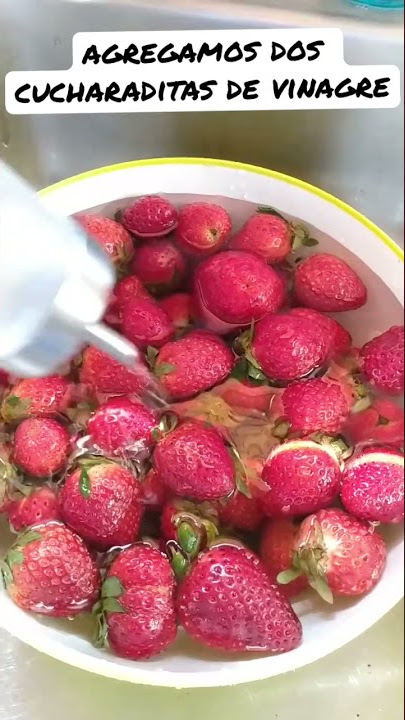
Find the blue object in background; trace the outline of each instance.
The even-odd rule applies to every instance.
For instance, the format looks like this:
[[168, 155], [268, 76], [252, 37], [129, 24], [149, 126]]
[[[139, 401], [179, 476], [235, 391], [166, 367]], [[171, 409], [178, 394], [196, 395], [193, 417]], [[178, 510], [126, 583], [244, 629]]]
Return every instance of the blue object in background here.
[[381, 9], [400, 9], [404, 7], [404, 0], [352, 0], [352, 2], [358, 5], [365, 7], [373, 7]]

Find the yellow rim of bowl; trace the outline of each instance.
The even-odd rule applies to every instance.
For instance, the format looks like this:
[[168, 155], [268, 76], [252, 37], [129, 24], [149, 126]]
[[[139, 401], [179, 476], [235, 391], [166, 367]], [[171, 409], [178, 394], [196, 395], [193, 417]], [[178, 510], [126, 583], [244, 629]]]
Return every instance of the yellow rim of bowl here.
[[240, 170], [277, 179], [294, 186], [299, 187], [327, 201], [347, 213], [375, 234], [400, 260], [404, 263], [404, 252], [385, 232], [359, 212], [346, 203], [327, 192], [306, 182], [285, 174], [258, 166], [232, 161], [216, 159], [184, 157], [175, 158], [158, 158], [130, 161], [94, 169], [68, 178], [45, 188], [37, 193], [42, 197], [55, 191], [84, 180], [121, 170], [137, 167], [142, 167], [168, 165], [194, 165], [213, 166]]

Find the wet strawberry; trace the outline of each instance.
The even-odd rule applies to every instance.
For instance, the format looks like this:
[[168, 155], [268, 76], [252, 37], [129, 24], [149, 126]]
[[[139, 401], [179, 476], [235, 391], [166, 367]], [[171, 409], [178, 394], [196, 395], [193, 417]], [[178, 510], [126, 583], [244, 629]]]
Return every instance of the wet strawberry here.
[[102, 613], [98, 642], [99, 646], [107, 643], [114, 653], [122, 657], [137, 660], [146, 659], [160, 653], [169, 647], [175, 639], [177, 631], [174, 603], [174, 594], [175, 582], [173, 572], [167, 558], [152, 546], [140, 543], [124, 550], [113, 560], [102, 586], [102, 599], [95, 609]]
[[202, 262], [196, 269], [194, 276], [194, 296], [197, 309], [206, 327], [221, 334], [225, 334], [233, 329], [249, 325], [270, 313], [275, 313], [282, 307], [285, 297], [285, 287], [283, 282], [274, 270], [266, 264], [263, 259], [251, 253], [230, 250], [221, 252]]
[[341, 499], [346, 511], [360, 519], [374, 522], [393, 523], [401, 522], [404, 518], [404, 455], [382, 448], [374, 447], [365, 450], [351, 459], [345, 467], [342, 478]]
[[272, 265], [281, 262], [286, 259], [292, 249], [293, 231], [289, 223], [278, 215], [265, 212], [266, 208], [261, 209], [259, 208], [258, 212], [247, 220], [243, 226], [232, 239], [230, 243], [230, 247], [235, 250], [241, 250], [255, 253], [263, 257], [267, 263]]
[[256, 497], [249, 497], [236, 489], [233, 494], [228, 498], [217, 502], [216, 506], [218, 513], [221, 526], [227, 528], [235, 528], [239, 530], [253, 532], [258, 530], [262, 523], [264, 516], [260, 503]]
[[1, 408], [1, 416], [5, 423], [17, 422], [31, 416], [47, 416], [51, 417], [65, 411], [72, 399], [72, 384], [64, 377], [60, 375], [53, 375], [48, 377], [19, 380], [10, 390], [4, 399]]
[[176, 240], [179, 245], [184, 251], [193, 255], [202, 256], [209, 255], [223, 247], [230, 235], [232, 226], [231, 218], [224, 208], [216, 204], [201, 202], [188, 204], [183, 206], [179, 213], [178, 224], [176, 232]]
[[100, 587], [100, 577], [98, 569], [81, 539], [60, 522], [52, 521], [47, 523], [35, 526], [18, 537], [2, 563], [1, 570], [7, 591], [14, 602], [22, 609], [55, 617], [70, 617], [90, 609], [97, 598]]
[[285, 583], [301, 574], [307, 575], [309, 584], [329, 603], [333, 602], [333, 596], [360, 596], [368, 592], [379, 582], [385, 566], [386, 550], [384, 540], [370, 524], [354, 518], [337, 508], [327, 508], [307, 517], [302, 523], [296, 537], [292, 570], [283, 572], [277, 579]]
[[139, 297], [125, 303], [122, 308], [122, 330], [124, 335], [136, 345], [141, 348], [145, 348], [149, 345], [156, 347], [160, 347], [169, 341], [174, 335], [174, 328], [167, 315], [163, 309], [152, 299], [139, 298]]
[[86, 348], [83, 354], [82, 363], [80, 370], [80, 382], [89, 386], [93, 391], [97, 391], [108, 394], [122, 394], [139, 393], [147, 384], [147, 369], [145, 364], [145, 374], [140, 373], [138, 368], [136, 373], [125, 367], [105, 353], [92, 346]]
[[[165, 541], [175, 541], [187, 558], [193, 558], [218, 535], [218, 515], [213, 505], [207, 502], [199, 503], [191, 502], [182, 498], [172, 498], [166, 502], [161, 514], [161, 534]], [[183, 573], [183, 567], [176, 566], [176, 559], [173, 557], [173, 565], [178, 572]]]
[[121, 217], [121, 221], [125, 228], [134, 235], [143, 238], [155, 237], [165, 235], [169, 233], [176, 228], [178, 214], [174, 206], [165, 198], [158, 196], [151, 195], [141, 197], [134, 200], [128, 207], [123, 210]]
[[288, 312], [282, 315], [269, 315], [258, 323], [255, 327], [251, 344], [251, 354], [255, 365], [272, 381], [279, 384], [286, 384], [326, 368], [329, 364], [331, 353], [330, 337], [324, 326], [318, 323], [312, 318], [303, 318]]
[[12, 451], [13, 461], [21, 470], [35, 477], [46, 477], [54, 475], [63, 469], [67, 462], [70, 450], [70, 437], [65, 427], [55, 420], [50, 418], [27, 418], [20, 423], [15, 432]]
[[230, 494], [235, 486], [235, 472], [234, 465], [226, 447], [220, 435], [216, 430], [196, 421], [185, 421], [164, 437], [157, 443], [154, 455], [154, 466], [161, 480], [175, 495], [198, 500], [209, 500], [224, 497]]
[[321, 432], [333, 434], [337, 434], [341, 432], [348, 418], [352, 401], [350, 390], [340, 383], [322, 379], [301, 380], [290, 384], [285, 390], [282, 396], [282, 400], [284, 411], [284, 416], [289, 425], [289, 432], [304, 435], [308, 435], [315, 432]]
[[111, 455], [122, 456], [138, 456], [147, 457], [153, 445], [153, 431], [157, 425], [157, 420], [154, 413], [141, 402], [132, 400], [126, 397], [116, 397], [110, 399], [101, 405], [92, 416], [88, 424], [89, 441], [91, 446], [97, 450]]
[[345, 432], [351, 443], [355, 444], [372, 441], [384, 444], [392, 445], [398, 447], [402, 447], [404, 442], [404, 416], [403, 409], [390, 400], [383, 398], [375, 398], [370, 407], [360, 412], [351, 414], [346, 425]]
[[229, 652], [247, 651], [258, 652], [286, 652], [300, 645], [302, 633], [301, 625], [287, 599], [269, 579], [259, 559], [251, 552], [242, 546], [228, 544], [225, 540], [199, 556], [180, 586], [177, 600], [178, 618], [187, 633], [204, 645]]
[[158, 511], [162, 509], [164, 504], [166, 501], [168, 493], [167, 489], [159, 477], [154, 468], [150, 468], [149, 470], [142, 480], [141, 485], [141, 490], [142, 502], [146, 507], [147, 510]]
[[369, 383], [380, 390], [393, 395], [402, 393], [404, 389], [404, 326], [394, 326], [364, 345], [361, 351], [361, 364], [364, 376]]
[[327, 446], [322, 446], [310, 440], [291, 440], [274, 448], [267, 459], [262, 472], [262, 479], [268, 487], [268, 491], [264, 494], [261, 500], [264, 512], [271, 517], [277, 517], [284, 516], [289, 517], [306, 515], [331, 504], [338, 495], [340, 489], [341, 475], [340, 463], [334, 451]]
[[[296, 538], [299, 525], [289, 518], [276, 518], [268, 521], [264, 528], [261, 539], [260, 548], [260, 557], [271, 579], [275, 581], [280, 572], [287, 570], [291, 567]], [[299, 594], [308, 587], [306, 576], [301, 575], [286, 585], [281, 586], [288, 597], [293, 597]]]
[[324, 326], [325, 330], [329, 332], [334, 355], [344, 355], [349, 352], [352, 344], [352, 339], [350, 333], [338, 322], [334, 319], [309, 308], [291, 308], [290, 314], [312, 319], [319, 325]]
[[193, 322], [195, 314], [194, 309], [192, 296], [187, 293], [175, 293], [159, 301], [159, 305], [165, 311], [176, 330], [182, 331], [189, 327]]
[[154, 371], [164, 389], [173, 400], [185, 399], [209, 389], [222, 382], [231, 372], [235, 362], [233, 353], [221, 339], [210, 333], [203, 331], [195, 331], [174, 342], [170, 342], [163, 346], [156, 358], [154, 366]]
[[113, 327], [119, 328], [122, 322], [122, 308], [127, 302], [139, 297], [148, 299], [151, 297], [149, 293], [144, 287], [138, 277], [134, 275], [129, 275], [118, 281], [115, 286], [104, 318], [107, 323]]
[[158, 295], [178, 289], [184, 278], [186, 270], [186, 263], [180, 251], [172, 241], [166, 238], [151, 239], [138, 247], [135, 252], [131, 267], [133, 273], [137, 275], [148, 290], [155, 295]]
[[143, 510], [139, 482], [130, 470], [112, 462], [101, 459], [89, 464], [84, 463], [67, 476], [60, 497], [60, 510], [62, 518], [80, 536], [99, 550], [107, 550], [114, 546], [122, 546], [136, 541]]
[[362, 281], [357, 274], [350, 266], [337, 256], [325, 253], [319, 253], [306, 258], [297, 268], [295, 275], [294, 291], [299, 303], [310, 308], [323, 312], [339, 312], [358, 309], [367, 302], [367, 290]]
[[133, 241], [130, 235], [125, 228], [114, 220], [98, 215], [85, 214], [76, 215], [75, 218], [88, 234], [92, 236], [108, 255], [114, 264], [121, 268], [125, 268], [133, 254]]
[[21, 532], [29, 527], [39, 523], [44, 523], [50, 520], [56, 520], [60, 519], [59, 506], [59, 500], [56, 491], [45, 485], [38, 488], [33, 487], [27, 496], [22, 495], [19, 499], [15, 499], [8, 503], [6, 513], [10, 525], [15, 532]]

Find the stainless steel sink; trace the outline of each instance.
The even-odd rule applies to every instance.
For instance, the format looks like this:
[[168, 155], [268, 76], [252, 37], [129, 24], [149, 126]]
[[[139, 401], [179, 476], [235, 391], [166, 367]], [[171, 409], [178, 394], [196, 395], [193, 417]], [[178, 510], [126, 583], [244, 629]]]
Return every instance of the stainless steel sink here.
[[[187, 155], [226, 158], [258, 164], [291, 174], [323, 187], [361, 210], [395, 238], [401, 238], [403, 233], [403, 188], [402, 108], [392, 110], [352, 111], [213, 113], [50, 116], [8, 116], [3, 109], [1, 120], [1, 154], [38, 187], [90, 168], [141, 157]], [[286, 1], [286, 15], [280, 11], [280, 2], [267, 0], [231, 0], [221, 3], [184, 0], [138, 2], [134, 0], [2, 0], [1, 45], [1, 69], [4, 74], [10, 69], [64, 69], [71, 65], [71, 42], [73, 34], [80, 30], [176, 29], [232, 27], [274, 27], [284, 24], [307, 25], [313, 17], [308, 11], [324, 6], [328, 13], [324, 18], [324, 26], [336, 24], [345, 30], [345, 59], [351, 63], [392, 63], [402, 66], [403, 48], [400, 19], [392, 23], [393, 16], [381, 14], [381, 22], [360, 22], [358, 17], [333, 18], [333, 8], [341, 3], [343, 11], [348, 6], [345, 0], [324, 0]], [[302, 5], [302, 13], [293, 9]]]

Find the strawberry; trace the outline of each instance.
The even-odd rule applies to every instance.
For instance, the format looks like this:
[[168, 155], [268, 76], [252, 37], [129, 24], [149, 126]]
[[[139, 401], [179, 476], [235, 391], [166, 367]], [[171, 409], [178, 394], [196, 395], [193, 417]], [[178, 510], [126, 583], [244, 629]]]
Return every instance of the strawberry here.
[[329, 603], [333, 603], [333, 595], [350, 597], [363, 595], [371, 590], [381, 578], [386, 563], [386, 547], [383, 539], [370, 524], [359, 520], [336, 508], [327, 508], [307, 517], [302, 523], [296, 537], [292, 569], [281, 573], [278, 577], [279, 582], [286, 583], [302, 574], [307, 576], [309, 584]]
[[[260, 544], [260, 557], [271, 579], [275, 581], [280, 572], [290, 569], [293, 559], [293, 554], [297, 532], [299, 526], [291, 518], [275, 518], [268, 521], [262, 533]], [[288, 597], [293, 597], [299, 594], [307, 588], [307, 580], [305, 576], [301, 575], [282, 587]]]
[[230, 378], [222, 385], [215, 389], [215, 394], [219, 395], [229, 406], [244, 415], [251, 415], [256, 412], [261, 413], [267, 413], [272, 403], [275, 391], [267, 385], [256, 385], [252, 382], [248, 380], [241, 380]]
[[141, 492], [138, 481], [130, 470], [112, 462], [101, 459], [85, 463], [67, 475], [60, 497], [60, 510], [63, 521], [88, 542], [100, 550], [107, 550], [114, 546], [122, 546], [133, 542], [137, 537], [142, 515]]
[[401, 522], [404, 518], [404, 459], [403, 455], [392, 450], [376, 447], [371, 447], [356, 455], [347, 463], [342, 476], [341, 499], [346, 511], [362, 520], [369, 520], [373, 522], [394, 523]]
[[267, 459], [262, 472], [262, 479], [269, 489], [262, 498], [262, 506], [265, 513], [270, 516], [298, 516], [308, 514], [331, 504], [338, 495], [340, 489], [341, 475], [341, 468], [340, 463], [335, 452], [326, 445], [320, 445], [310, 440], [291, 440], [274, 448]]
[[144, 243], [137, 248], [135, 252], [131, 267], [132, 272], [138, 276], [146, 288], [152, 293], [157, 295], [175, 290], [180, 286], [184, 278], [186, 270], [186, 263], [181, 253], [174, 243], [167, 238], [156, 238]]
[[300, 304], [322, 312], [339, 312], [358, 309], [367, 302], [367, 289], [355, 271], [345, 262], [334, 255], [323, 253], [319, 253], [306, 258], [296, 269], [294, 287], [296, 296]]
[[221, 500], [216, 503], [220, 524], [226, 528], [235, 528], [239, 530], [253, 532], [258, 530], [262, 523], [264, 514], [257, 498], [248, 496], [236, 489], [233, 494], [228, 498]]
[[[161, 518], [161, 534], [165, 541], [175, 541], [187, 558], [194, 558], [209, 542], [213, 541], [218, 534], [218, 515], [213, 505], [207, 502], [197, 504], [180, 498], [171, 498], [163, 507]], [[177, 559], [173, 558], [173, 567], [181, 574], [183, 568], [176, 565]]]
[[20, 469], [35, 477], [47, 477], [55, 474], [62, 470], [67, 463], [70, 449], [70, 437], [65, 427], [55, 420], [50, 418], [33, 418], [24, 419], [15, 431], [13, 443], [13, 460]]
[[307, 435], [317, 432], [336, 434], [341, 432], [349, 415], [352, 399], [349, 388], [338, 382], [316, 378], [308, 380], [301, 380], [290, 384], [283, 393], [282, 400], [285, 418], [289, 424], [289, 432]]
[[44, 523], [50, 520], [60, 520], [59, 507], [59, 501], [56, 492], [45, 484], [44, 486], [37, 488], [33, 488], [29, 494], [18, 499], [14, 499], [9, 502], [6, 509], [6, 514], [11, 527], [16, 532], [20, 532], [35, 524]]
[[180, 586], [177, 601], [178, 618], [187, 633], [204, 645], [229, 652], [247, 651], [258, 652], [286, 652], [295, 648], [301, 643], [302, 631], [301, 625], [287, 599], [270, 580], [259, 559], [246, 548], [223, 540], [199, 556]]
[[75, 218], [83, 228], [104, 250], [115, 265], [121, 268], [125, 268], [132, 256], [134, 250], [132, 237], [125, 228], [117, 222], [111, 219], [98, 215], [85, 214], [76, 215]]
[[0, 368], [0, 388], [7, 388], [10, 383], [10, 377], [8, 373], [4, 370]]
[[269, 213], [266, 208], [261, 209], [259, 208], [258, 212], [247, 220], [243, 226], [232, 239], [230, 243], [230, 247], [235, 250], [241, 250], [255, 253], [263, 257], [268, 264], [272, 265], [281, 262], [287, 258], [292, 248], [293, 232], [289, 223], [280, 216], [275, 214]]
[[146, 348], [149, 344], [155, 347], [160, 347], [170, 340], [174, 334], [174, 328], [167, 315], [163, 309], [152, 299], [146, 299], [138, 297], [127, 302], [122, 308], [122, 326], [123, 334], [136, 345], [142, 348]]
[[5, 423], [17, 422], [31, 416], [47, 416], [51, 417], [64, 412], [71, 402], [72, 396], [72, 385], [66, 378], [60, 375], [53, 375], [48, 377], [19, 380], [10, 390], [4, 399], [1, 408], [1, 416]]
[[97, 450], [110, 455], [136, 456], [140, 454], [144, 456], [150, 453], [153, 442], [152, 434], [157, 425], [155, 414], [140, 401], [134, 401], [126, 397], [115, 397], [108, 400], [98, 408], [89, 420], [88, 429], [90, 443]]
[[125, 228], [132, 234], [142, 238], [156, 237], [166, 235], [176, 228], [178, 216], [176, 208], [165, 198], [158, 196], [151, 195], [137, 198], [128, 207], [123, 210], [121, 217], [121, 221]]
[[194, 309], [192, 296], [187, 293], [175, 293], [160, 300], [159, 303], [160, 307], [165, 311], [176, 330], [182, 331], [192, 325], [194, 318]]
[[147, 510], [156, 511], [160, 511], [167, 499], [167, 489], [160, 479], [154, 468], [150, 468], [142, 480], [141, 491], [142, 501]]
[[82, 364], [80, 370], [80, 382], [89, 386], [93, 391], [97, 391], [108, 394], [117, 394], [140, 393], [147, 383], [147, 369], [145, 365], [145, 375], [139, 372], [133, 372], [129, 369], [125, 367], [105, 353], [94, 347], [89, 346], [83, 351]]
[[193, 255], [202, 256], [212, 254], [224, 246], [231, 234], [232, 224], [231, 218], [224, 208], [216, 204], [203, 202], [196, 202], [183, 206], [179, 213], [177, 230], [176, 231], [176, 240], [180, 246], [184, 251]]
[[118, 281], [115, 286], [104, 318], [107, 323], [114, 327], [120, 327], [122, 320], [122, 307], [129, 301], [138, 297], [146, 299], [150, 299], [150, 294], [143, 286], [139, 278], [134, 275], [129, 275]]
[[70, 617], [90, 609], [97, 598], [100, 587], [100, 575], [95, 563], [81, 539], [60, 522], [51, 521], [44, 524], [36, 525], [18, 537], [1, 564], [1, 570], [6, 588], [12, 600], [22, 609], [55, 617]]
[[389, 329], [364, 345], [361, 351], [361, 365], [364, 376], [369, 383], [378, 389], [391, 395], [400, 394], [404, 391], [404, 326], [394, 326]]
[[152, 546], [140, 543], [123, 550], [112, 562], [102, 586], [101, 601], [93, 609], [101, 613], [98, 646], [107, 644], [117, 656], [136, 660], [146, 659], [160, 653], [166, 649], [174, 642], [177, 632], [174, 599], [175, 580], [170, 564], [166, 557]]
[[154, 362], [154, 371], [164, 389], [173, 400], [185, 399], [209, 389], [225, 380], [232, 371], [235, 362], [233, 353], [221, 339], [212, 334], [205, 331], [193, 331], [186, 336], [176, 341], [168, 343], [162, 347]]
[[320, 325], [322, 324], [327, 332], [329, 332], [333, 355], [344, 355], [348, 353], [352, 344], [352, 339], [350, 333], [336, 320], [315, 310], [308, 308], [292, 308], [289, 314], [312, 319]]
[[300, 317], [288, 312], [282, 315], [269, 315], [258, 323], [254, 329], [250, 352], [246, 357], [255, 367], [260, 369], [273, 383], [284, 385], [298, 379], [304, 378], [327, 367], [329, 363], [332, 350], [329, 335], [325, 328], [314, 319]]
[[369, 408], [357, 413], [352, 413], [349, 417], [345, 430], [345, 434], [353, 444], [370, 441], [402, 447], [404, 442], [404, 414], [402, 409], [389, 399], [381, 398], [375, 398]]
[[154, 466], [161, 480], [175, 495], [182, 496], [198, 500], [209, 500], [224, 497], [230, 494], [235, 486], [235, 472], [234, 465], [226, 447], [220, 435], [216, 430], [197, 421], [189, 420], [180, 424], [170, 433], [166, 435], [157, 443], [154, 454]]
[[276, 312], [282, 307], [285, 297], [285, 285], [275, 271], [265, 263], [263, 259], [251, 253], [231, 250], [218, 253], [202, 262], [195, 270], [194, 279], [194, 295], [196, 307], [206, 327], [222, 335], [236, 328], [249, 325], [270, 313]]

